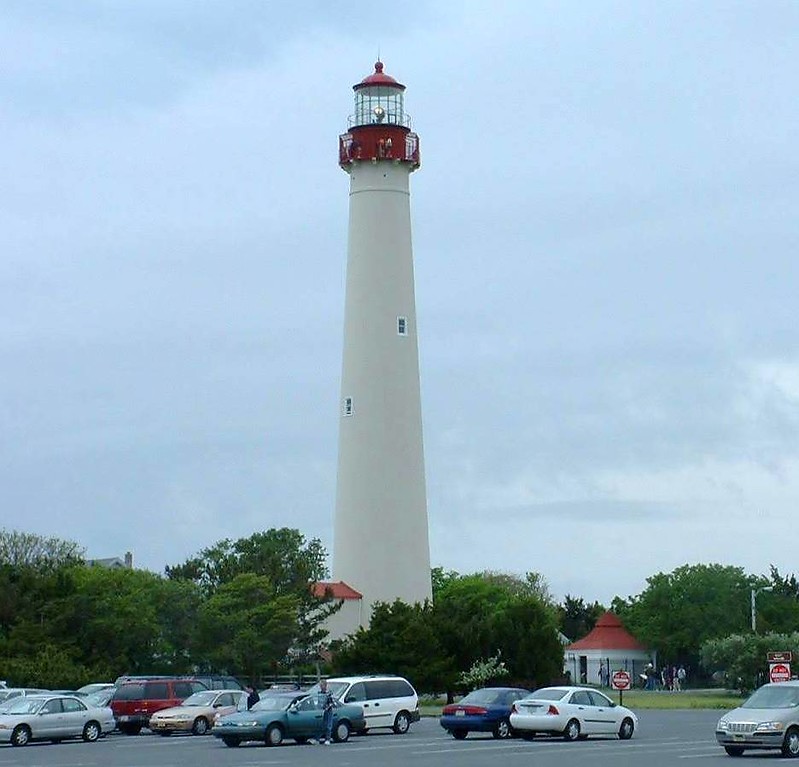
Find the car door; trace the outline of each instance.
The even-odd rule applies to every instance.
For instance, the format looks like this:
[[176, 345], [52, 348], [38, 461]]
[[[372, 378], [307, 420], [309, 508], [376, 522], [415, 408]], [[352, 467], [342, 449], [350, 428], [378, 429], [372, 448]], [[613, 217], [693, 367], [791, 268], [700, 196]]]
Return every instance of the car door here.
[[32, 727], [32, 736], [37, 739], [42, 738], [47, 738], [66, 737], [62, 732], [64, 729], [64, 715], [60, 698], [52, 698], [46, 701], [33, 718]]
[[570, 710], [570, 717], [577, 718], [580, 723], [581, 734], [588, 735], [596, 732], [596, 723], [594, 719], [593, 706], [587, 690], [577, 690], [571, 694], [568, 703]]
[[365, 700], [362, 704], [367, 728], [386, 727], [393, 725], [393, 712], [390, 705], [391, 701], [387, 697], [384, 683], [380, 680], [368, 680], [363, 683], [365, 687]]
[[66, 697], [61, 699], [64, 721], [65, 735], [69, 737], [78, 736], [82, 734], [84, 725], [88, 721], [89, 715], [87, 707], [80, 701], [74, 698]]
[[595, 722], [595, 732], [607, 734], [617, 732], [619, 725], [617, 711], [614, 703], [603, 694], [597, 691], [589, 691], [588, 694], [591, 700], [593, 710], [592, 715]]
[[323, 712], [320, 698], [315, 695], [309, 695], [291, 706], [287, 713], [288, 730], [287, 735], [291, 738], [300, 737], [304, 738], [317, 737], [322, 733], [322, 726]]

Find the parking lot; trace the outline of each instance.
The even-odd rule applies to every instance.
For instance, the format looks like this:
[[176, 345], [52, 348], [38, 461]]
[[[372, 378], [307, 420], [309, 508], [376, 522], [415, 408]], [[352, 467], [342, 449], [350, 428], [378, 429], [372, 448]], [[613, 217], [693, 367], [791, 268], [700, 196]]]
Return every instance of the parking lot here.
[[[650, 767], [698, 764], [730, 764], [730, 758], [715, 744], [714, 726], [722, 712], [709, 710], [639, 712], [640, 727], [633, 740], [594, 739], [569, 743], [553, 738], [540, 738], [530, 742], [515, 739], [502, 741], [486, 736], [470, 735], [465, 741], [456, 741], [441, 730], [436, 719], [427, 718], [414, 725], [406, 736], [378, 733], [352, 738], [348, 743], [329, 746], [298, 745], [288, 742], [279, 748], [268, 748], [259, 744], [248, 744], [236, 749], [227, 748], [215, 737], [177, 736], [162, 738], [145, 731], [139, 736], [111, 735], [94, 744], [75, 741], [59, 744], [41, 743], [19, 748], [0, 746], [0, 766], [31, 767], [211, 767], [217, 766], [246, 767], [277, 765], [315, 766], [320, 763], [358, 767], [416, 765], [427, 767], [454, 765], [470, 767], [503, 763], [514, 765], [535, 763], [536, 767], [583, 767], [589, 758], [592, 767], [639, 767], [644, 762]], [[746, 753], [743, 763], [783, 761], [778, 754]]]

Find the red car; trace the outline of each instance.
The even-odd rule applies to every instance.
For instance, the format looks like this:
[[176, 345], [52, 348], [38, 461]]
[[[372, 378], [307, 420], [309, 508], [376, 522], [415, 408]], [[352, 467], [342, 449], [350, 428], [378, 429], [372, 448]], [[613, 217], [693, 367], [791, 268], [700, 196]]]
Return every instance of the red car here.
[[118, 686], [109, 704], [114, 714], [118, 729], [125, 734], [138, 735], [143, 727], [148, 727], [150, 716], [157, 711], [179, 705], [193, 693], [207, 689], [203, 683], [195, 679], [155, 678], [124, 682]]

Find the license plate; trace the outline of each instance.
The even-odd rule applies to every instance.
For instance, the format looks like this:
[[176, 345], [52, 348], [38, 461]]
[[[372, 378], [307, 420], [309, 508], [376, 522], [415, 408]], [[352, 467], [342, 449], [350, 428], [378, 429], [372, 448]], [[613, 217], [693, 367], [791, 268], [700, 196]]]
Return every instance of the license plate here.
[[456, 710], [455, 715], [458, 716], [465, 716], [465, 711], [463, 710]]
[[736, 741], [744, 741], [745, 739], [745, 734], [735, 733], [733, 735], [733, 740]]

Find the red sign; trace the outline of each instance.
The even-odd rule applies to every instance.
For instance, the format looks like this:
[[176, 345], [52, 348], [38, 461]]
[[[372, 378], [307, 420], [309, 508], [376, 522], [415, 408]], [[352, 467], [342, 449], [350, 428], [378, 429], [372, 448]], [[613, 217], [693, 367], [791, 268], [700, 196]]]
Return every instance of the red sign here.
[[790, 669], [790, 665], [785, 663], [771, 663], [769, 666], [769, 678], [772, 683], [786, 682], [790, 680], [791, 676]]
[[774, 663], [774, 662], [789, 663], [792, 659], [792, 654], [789, 650], [784, 652], [767, 652], [767, 661]]
[[629, 672], [622, 670], [613, 672], [611, 679], [611, 688], [618, 690], [627, 690], [631, 688], [631, 676]]

